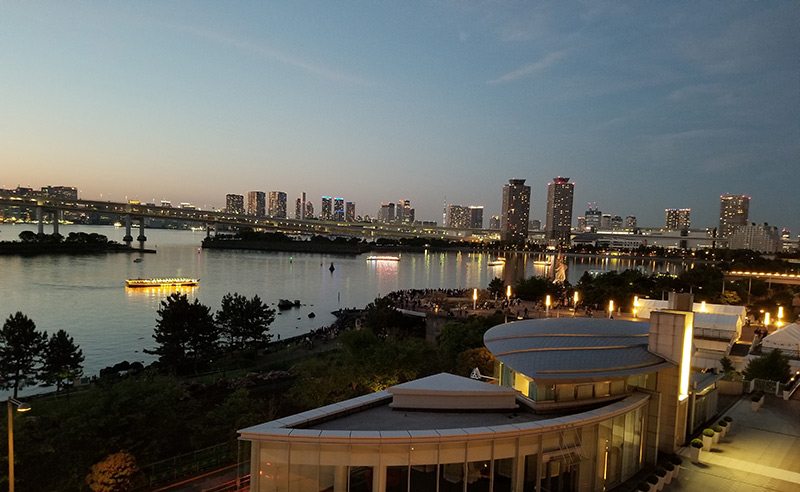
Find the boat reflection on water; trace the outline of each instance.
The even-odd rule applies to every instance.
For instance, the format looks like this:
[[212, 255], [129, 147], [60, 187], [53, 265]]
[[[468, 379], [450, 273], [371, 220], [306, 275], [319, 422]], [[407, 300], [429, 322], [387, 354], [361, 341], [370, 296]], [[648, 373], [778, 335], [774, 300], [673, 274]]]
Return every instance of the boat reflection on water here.
[[190, 294], [194, 293], [198, 289], [198, 285], [177, 286], [179, 285], [165, 285], [163, 286], [139, 287], [130, 287], [126, 286], [125, 291], [127, 296], [162, 298], [167, 297], [173, 293]]

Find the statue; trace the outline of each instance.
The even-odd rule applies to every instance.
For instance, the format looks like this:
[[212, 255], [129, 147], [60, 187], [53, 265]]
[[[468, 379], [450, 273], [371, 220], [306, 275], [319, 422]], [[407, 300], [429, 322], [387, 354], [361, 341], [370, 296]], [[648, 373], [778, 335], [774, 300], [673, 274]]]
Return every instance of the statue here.
[[559, 252], [555, 260], [554, 271], [554, 281], [557, 283], [564, 283], [566, 280], [566, 275], [567, 265], [563, 255]]

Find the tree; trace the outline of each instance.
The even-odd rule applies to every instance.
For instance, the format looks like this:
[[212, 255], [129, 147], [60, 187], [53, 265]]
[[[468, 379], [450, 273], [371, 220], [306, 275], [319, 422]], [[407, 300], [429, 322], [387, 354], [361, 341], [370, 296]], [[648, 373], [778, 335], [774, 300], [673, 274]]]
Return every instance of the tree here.
[[490, 294], [495, 298], [503, 296], [505, 293], [505, 284], [502, 278], [498, 277], [494, 277], [488, 284], [488, 290]]
[[783, 382], [788, 381], [791, 376], [791, 369], [788, 358], [782, 354], [780, 350], [774, 349], [769, 354], [750, 360], [743, 372], [746, 379], [760, 379]]
[[275, 310], [266, 306], [256, 294], [251, 300], [237, 293], [229, 294], [223, 297], [220, 310], [216, 314], [216, 320], [230, 348], [241, 350], [248, 347], [257, 348], [266, 344], [270, 341], [269, 326], [275, 319]]
[[153, 337], [158, 344], [157, 349], [144, 351], [159, 356], [159, 361], [166, 366], [181, 369], [189, 362], [196, 363], [212, 356], [216, 351], [219, 341], [219, 330], [215, 324], [209, 308], [201, 304], [196, 298], [193, 303], [188, 302], [187, 295], [175, 292], [161, 302], [161, 306], [157, 312], [159, 316], [157, 320]]
[[104, 460], [92, 466], [90, 474], [86, 477], [86, 481], [93, 492], [126, 492], [131, 490], [134, 477], [139, 471], [133, 456], [125, 452], [119, 452], [110, 455]]
[[73, 380], [82, 376], [83, 372], [82, 364], [84, 360], [82, 352], [74, 342], [73, 338], [68, 335], [64, 330], [60, 330], [52, 335], [45, 347], [43, 365], [40, 376], [41, 381], [49, 385], [55, 384], [58, 393], [66, 381]]
[[17, 397], [19, 389], [35, 384], [37, 379], [36, 368], [48, 337], [46, 333], [37, 331], [35, 323], [20, 311], [6, 319], [0, 332], [0, 376], [2, 380], [0, 386], [4, 389], [13, 389], [13, 397]]

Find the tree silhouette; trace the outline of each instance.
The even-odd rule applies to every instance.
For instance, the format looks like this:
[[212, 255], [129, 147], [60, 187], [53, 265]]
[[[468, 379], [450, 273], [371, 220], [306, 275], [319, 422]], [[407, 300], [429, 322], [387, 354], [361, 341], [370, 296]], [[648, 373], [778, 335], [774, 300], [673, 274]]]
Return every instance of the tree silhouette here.
[[82, 352], [74, 342], [73, 338], [68, 335], [64, 330], [60, 330], [52, 335], [45, 346], [43, 366], [41, 372], [40, 378], [43, 383], [51, 385], [55, 383], [57, 394], [60, 390], [66, 381], [73, 380], [83, 375], [83, 369], [82, 365], [84, 358]]
[[161, 306], [157, 312], [159, 316], [153, 336], [159, 347], [153, 350], [145, 350], [146, 353], [154, 354], [159, 356], [159, 360], [164, 366], [182, 370], [191, 362], [195, 367], [198, 362], [211, 357], [216, 353], [219, 342], [219, 330], [215, 324], [209, 307], [202, 305], [196, 298], [193, 303], [188, 302], [187, 295], [175, 292], [160, 302]]
[[266, 306], [256, 294], [251, 300], [237, 293], [229, 294], [223, 297], [220, 310], [216, 314], [216, 321], [227, 344], [231, 349], [240, 350], [250, 347], [257, 348], [266, 344], [270, 341], [269, 326], [275, 319], [275, 310]]
[[0, 377], [1, 381], [0, 386], [4, 389], [13, 389], [13, 397], [17, 397], [19, 389], [35, 384], [37, 380], [36, 365], [40, 362], [40, 358], [46, 343], [47, 333], [37, 331], [35, 323], [20, 311], [6, 319], [0, 332]]

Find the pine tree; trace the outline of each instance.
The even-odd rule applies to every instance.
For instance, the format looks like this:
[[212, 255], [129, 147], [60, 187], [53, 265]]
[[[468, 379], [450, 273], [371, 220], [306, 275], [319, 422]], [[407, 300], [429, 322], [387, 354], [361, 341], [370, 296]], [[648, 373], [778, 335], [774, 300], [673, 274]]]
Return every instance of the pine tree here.
[[47, 339], [47, 333], [37, 331], [35, 323], [21, 312], [17, 313], [8, 317], [0, 331], [0, 386], [4, 389], [13, 389], [13, 397], [18, 397], [18, 390], [37, 383], [37, 375], [36, 366], [41, 362], [41, 358]]
[[42, 382], [49, 385], [55, 384], [57, 393], [65, 386], [65, 382], [79, 378], [83, 375], [83, 369], [82, 365], [84, 357], [80, 348], [74, 343], [74, 339], [67, 334], [64, 330], [60, 330], [52, 335], [45, 346], [44, 357], [44, 361], [40, 377]]

